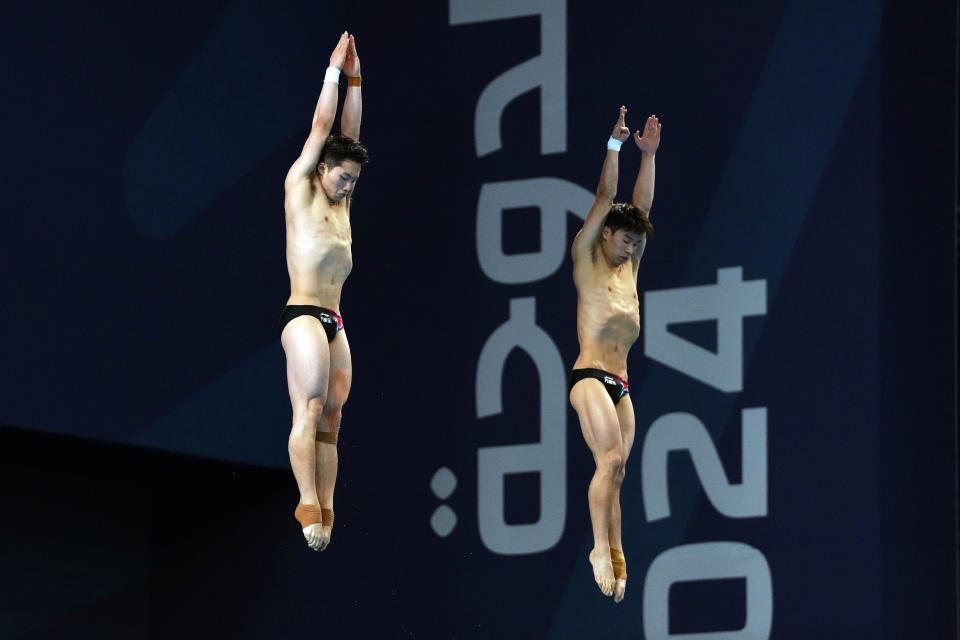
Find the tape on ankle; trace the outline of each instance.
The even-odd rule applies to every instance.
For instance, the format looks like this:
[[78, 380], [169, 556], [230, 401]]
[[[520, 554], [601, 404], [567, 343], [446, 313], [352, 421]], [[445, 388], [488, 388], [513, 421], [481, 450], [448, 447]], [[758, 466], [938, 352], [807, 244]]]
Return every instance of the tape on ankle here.
[[625, 557], [622, 550], [618, 549], [611, 549], [611, 562], [615, 579], [626, 578], [626, 566]]
[[332, 509], [322, 508], [322, 525], [325, 527], [332, 526], [334, 521], [334, 512]]
[[318, 429], [316, 432], [316, 442], [326, 443], [329, 444], [336, 445], [338, 440], [338, 432], [325, 432]]
[[300, 503], [295, 511], [295, 517], [300, 523], [302, 528], [305, 528], [310, 525], [318, 523], [322, 523], [323, 519], [322, 509], [317, 505], [307, 505]]

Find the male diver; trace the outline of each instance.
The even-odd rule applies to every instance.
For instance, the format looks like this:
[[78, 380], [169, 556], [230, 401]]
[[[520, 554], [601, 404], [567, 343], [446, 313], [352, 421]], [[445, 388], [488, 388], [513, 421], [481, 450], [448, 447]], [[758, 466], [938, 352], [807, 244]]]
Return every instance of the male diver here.
[[654, 191], [656, 151], [659, 145], [661, 125], [655, 115], [648, 117], [643, 132], [635, 131], [633, 138], [642, 155], [631, 204], [613, 202], [617, 192], [619, 148], [631, 133], [625, 122], [626, 107], [622, 107], [609, 141], [595, 200], [572, 246], [573, 276], [578, 295], [577, 324], [580, 352], [570, 376], [568, 386], [569, 398], [579, 417], [583, 435], [594, 457], [596, 469], [589, 486], [588, 498], [594, 541], [589, 557], [596, 581], [603, 594], [620, 603], [624, 598], [627, 574], [621, 535], [620, 489], [624, 478], [625, 467], [634, 439], [634, 416], [627, 379], [627, 353], [639, 335], [640, 326], [637, 273], [647, 239], [654, 231], [649, 219]]
[[[286, 356], [288, 388], [294, 415], [287, 449], [301, 498], [295, 512], [310, 550], [323, 550], [329, 544], [334, 517], [333, 498], [338, 465], [337, 442], [343, 406], [350, 391], [352, 376], [351, 355], [340, 312], [341, 289], [352, 268], [350, 209], [355, 184], [369, 156], [359, 141], [362, 108], [360, 64], [353, 35], [343, 32], [333, 52], [313, 117], [311, 130], [300, 155], [285, 177], [286, 258], [292, 291], [280, 319], [281, 342]], [[340, 72], [346, 77], [347, 88], [341, 119], [341, 135], [330, 135], [338, 107]]]

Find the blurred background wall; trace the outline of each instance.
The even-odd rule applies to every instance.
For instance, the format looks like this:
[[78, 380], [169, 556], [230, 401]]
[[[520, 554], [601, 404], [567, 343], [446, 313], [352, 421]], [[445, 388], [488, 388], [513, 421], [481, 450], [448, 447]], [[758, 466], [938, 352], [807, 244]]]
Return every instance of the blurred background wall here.
[[[546, 0], [367, 5], [238, 1], [12, 5], [1, 22], [3, 191], [0, 220], [0, 445], [4, 491], [0, 524], [0, 636], [15, 638], [227, 635], [249, 637], [581, 638], [600, 632], [649, 639], [738, 630], [737, 638], [948, 638], [956, 635], [956, 4], [944, 2], [568, 3]], [[336, 529], [328, 552], [310, 553], [292, 516], [298, 497], [285, 455], [290, 413], [276, 320], [290, 290], [285, 269], [282, 179], [305, 139], [331, 49], [344, 28], [355, 33], [364, 76], [363, 140], [371, 153], [352, 208], [354, 266], [340, 308], [353, 347], [354, 383], [343, 421]], [[626, 601], [617, 607], [597, 591], [586, 559], [591, 543], [585, 495], [593, 464], [566, 398], [565, 377], [578, 353], [569, 246], [592, 200], [608, 134], [623, 103], [632, 129], [653, 112], [663, 121], [651, 239], [639, 271], [643, 329], [628, 362], [638, 429], [622, 497], [629, 582]], [[620, 199], [628, 199], [640, 157], [629, 141], [621, 154]]]

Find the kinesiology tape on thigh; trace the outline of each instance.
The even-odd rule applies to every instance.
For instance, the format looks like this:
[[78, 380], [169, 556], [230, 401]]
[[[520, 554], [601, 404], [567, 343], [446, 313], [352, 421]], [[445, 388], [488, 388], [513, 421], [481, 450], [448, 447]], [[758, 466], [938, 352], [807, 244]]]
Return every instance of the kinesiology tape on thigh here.
[[626, 578], [626, 566], [625, 557], [622, 550], [618, 549], [611, 549], [611, 562], [615, 579]]
[[325, 443], [333, 445], [336, 445], [338, 441], [338, 432], [325, 432], [318, 429], [316, 432], [316, 442]]

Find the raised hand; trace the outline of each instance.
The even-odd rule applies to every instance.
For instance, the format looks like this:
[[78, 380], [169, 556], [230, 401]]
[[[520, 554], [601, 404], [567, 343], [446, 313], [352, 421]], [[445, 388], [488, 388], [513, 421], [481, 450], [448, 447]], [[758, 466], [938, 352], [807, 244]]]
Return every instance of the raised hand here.
[[629, 137], [630, 131], [625, 122], [625, 115], [627, 111], [625, 105], [620, 107], [619, 117], [615, 125], [611, 134], [611, 137], [621, 142], [625, 141]]
[[637, 130], [633, 136], [637, 147], [643, 152], [650, 154], [655, 154], [660, 142], [660, 133], [662, 125], [654, 114], [648, 117], [641, 137], [641, 131]]
[[350, 38], [349, 34], [345, 30], [341, 35], [337, 45], [330, 57], [330, 65], [328, 66], [341, 70], [343, 70], [346, 59], [349, 46]]
[[356, 48], [355, 39], [353, 35], [350, 35], [345, 62], [342, 69], [347, 76], [355, 77], [361, 75], [360, 63]]

